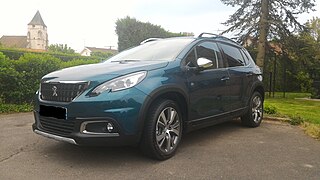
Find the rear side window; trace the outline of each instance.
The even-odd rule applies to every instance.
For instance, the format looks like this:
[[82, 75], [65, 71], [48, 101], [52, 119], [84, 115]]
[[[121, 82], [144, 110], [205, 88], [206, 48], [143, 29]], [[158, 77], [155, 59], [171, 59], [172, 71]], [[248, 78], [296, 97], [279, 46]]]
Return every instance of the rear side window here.
[[220, 45], [222, 49], [223, 50], [226, 57], [227, 62], [229, 67], [244, 66], [245, 64], [245, 62], [241, 53], [240, 51], [241, 50], [236, 47], [224, 44], [221, 43]]
[[249, 64], [249, 60], [247, 56], [243, 50], [241, 49], [240, 51], [244, 60], [244, 64], [247, 65]]

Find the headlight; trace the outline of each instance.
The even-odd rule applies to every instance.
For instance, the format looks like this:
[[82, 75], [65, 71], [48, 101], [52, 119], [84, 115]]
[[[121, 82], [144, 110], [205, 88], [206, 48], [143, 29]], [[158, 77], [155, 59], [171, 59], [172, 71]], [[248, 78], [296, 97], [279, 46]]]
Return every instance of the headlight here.
[[147, 72], [145, 71], [140, 71], [142, 72], [138, 72], [129, 74], [122, 76], [119, 77], [106, 82], [96, 87], [91, 93], [91, 95], [95, 96], [100, 94], [105, 91], [117, 91], [127, 89], [132, 87], [136, 85], [142, 81], [146, 76]]

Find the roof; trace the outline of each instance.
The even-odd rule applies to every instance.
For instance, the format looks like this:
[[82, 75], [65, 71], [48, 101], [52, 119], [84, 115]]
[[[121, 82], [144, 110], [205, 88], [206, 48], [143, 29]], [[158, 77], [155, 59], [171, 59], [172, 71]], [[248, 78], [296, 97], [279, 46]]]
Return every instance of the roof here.
[[116, 53], [119, 51], [112, 49], [99, 48], [93, 47], [84, 47], [90, 50], [92, 52], [99, 52], [112, 53]]
[[41, 16], [39, 11], [37, 11], [35, 15], [31, 21], [28, 25], [41, 25], [45, 27], [47, 27], [44, 22]]
[[0, 39], [0, 43], [4, 46], [8, 47], [23, 48], [27, 48], [28, 45], [27, 36], [2, 36]]

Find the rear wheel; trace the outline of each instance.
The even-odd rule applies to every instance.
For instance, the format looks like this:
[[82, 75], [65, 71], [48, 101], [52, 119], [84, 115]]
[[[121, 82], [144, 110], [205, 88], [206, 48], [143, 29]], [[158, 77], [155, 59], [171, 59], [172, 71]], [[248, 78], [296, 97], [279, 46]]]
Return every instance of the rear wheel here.
[[247, 112], [244, 116], [241, 117], [242, 124], [249, 127], [258, 127], [261, 123], [263, 116], [263, 100], [262, 95], [258, 92], [254, 92], [251, 97], [250, 100], [249, 104], [249, 108]]
[[172, 157], [175, 153], [180, 142], [182, 134], [182, 117], [181, 112], [178, 106], [174, 101], [170, 100], [160, 100], [152, 106], [147, 116], [146, 124], [141, 142], [141, 147], [143, 152], [149, 156], [160, 160], [164, 160]]

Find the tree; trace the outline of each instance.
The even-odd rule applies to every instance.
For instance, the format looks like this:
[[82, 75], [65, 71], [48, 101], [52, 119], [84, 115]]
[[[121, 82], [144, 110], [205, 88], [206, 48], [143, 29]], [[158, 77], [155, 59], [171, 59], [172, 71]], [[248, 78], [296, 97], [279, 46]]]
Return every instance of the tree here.
[[66, 44], [52, 44], [48, 47], [48, 51], [51, 52], [57, 53], [58, 51], [58, 53], [61, 52], [59, 53], [73, 54], [75, 53], [75, 50], [74, 50]]
[[96, 57], [97, 57], [103, 60], [107, 59], [113, 55], [112, 53], [108, 52], [104, 52], [96, 51], [98, 52], [93, 52], [92, 51], [91, 56]]
[[134, 18], [127, 16], [127, 17], [122, 19], [118, 19], [116, 22], [116, 32], [118, 36], [118, 48], [119, 52], [128, 48], [139, 45], [142, 41], [147, 39], [150, 38], [162, 38], [180, 36], [184, 36], [184, 34], [178, 33], [174, 33], [167, 31], [160, 26], [156, 25], [154, 25], [148, 22], [146, 23], [139, 21]]
[[250, 0], [221, 0], [224, 4], [233, 6], [240, 6], [238, 10], [232, 15], [230, 17], [224, 24], [230, 27], [222, 33], [232, 32], [236, 31], [240, 41], [244, 42], [249, 36], [258, 37], [258, 52], [256, 62], [259, 67], [263, 70], [264, 62], [266, 54], [266, 46], [269, 39], [276, 38], [280, 39], [292, 35], [292, 33], [305, 28], [297, 20], [296, 15], [302, 13], [309, 12], [315, 6], [314, 1], [316, 0], [276, 0], [278, 1], [270, 0]]

